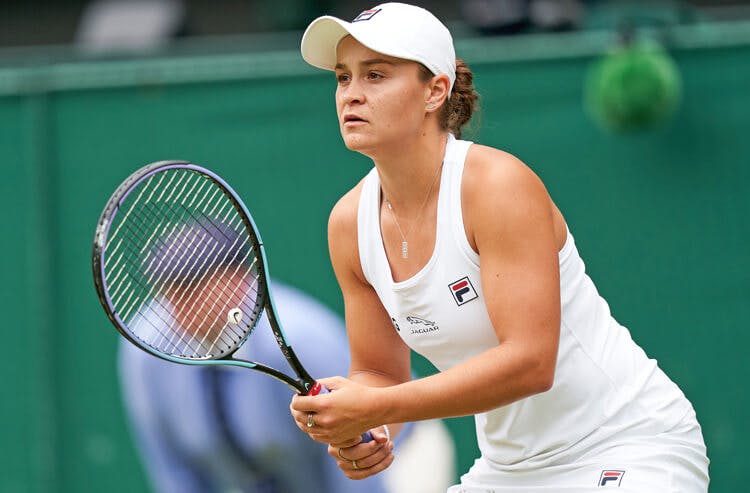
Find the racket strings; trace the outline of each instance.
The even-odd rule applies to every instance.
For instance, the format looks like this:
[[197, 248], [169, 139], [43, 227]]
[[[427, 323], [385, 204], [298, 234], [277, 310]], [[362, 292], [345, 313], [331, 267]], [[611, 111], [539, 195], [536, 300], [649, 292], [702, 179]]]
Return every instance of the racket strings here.
[[[217, 306], [220, 311], [224, 306], [220, 306], [215, 283], [210, 288], [207, 293], [205, 288], [202, 289], [203, 293], [197, 298], [205, 300], [197, 306], [195, 305], [189, 306], [189, 311], [193, 312], [193, 316], [187, 323], [183, 322], [182, 325], [189, 327], [194, 327], [195, 332], [205, 334], [203, 338], [198, 341], [200, 347], [207, 348], [209, 352], [213, 351], [220, 339], [219, 337], [211, 343], [210, 337], [213, 324], [213, 320], [208, 320], [212, 314], [214, 319], [218, 317]], [[198, 251], [199, 245], [185, 244], [184, 239], [179, 246], [187, 251], [192, 251], [192, 253], [203, 259], [202, 264], [198, 268], [199, 271], [204, 271], [206, 274], [193, 280], [193, 284], [200, 285], [209, 271], [205, 266], [209, 257], [216, 258], [217, 252], [212, 251], [206, 256], [205, 245], [202, 250]], [[226, 255], [231, 250], [227, 249], [225, 255], [218, 262], [219, 265], [225, 265], [223, 272], [226, 273], [229, 267], [227, 260], [236, 260], [234, 259], [227, 259]], [[190, 290], [183, 289], [182, 294], [176, 303], [179, 306], [182, 300], [186, 296], [190, 297], [191, 291], [195, 289], [191, 287]], [[163, 337], [168, 345], [174, 345], [174, 335], [170, 338]], [[208, 310], [206, 310], [206, 300], [213, 300], [213, 306]], [[232, 337], [230, 341], [223, 341], [228, 345], [237, 340], [237, 337]], [[205, 232], [198, 242], [190, 242], [199, 244], [205, 241]], [[235, 296], [238, 286], [228, 295], [231, 297]], [[220, 294], [226, 295], [226, 286], [221, 288]], [[208, 330], [204, 330], [207, 322], [211, 324]], [[202, 320], [198, 321], [196, 320], [199, 315], [203, 314]], [[215, 206], [214, 209], [207, 211], [210, 213], [215, 213]], [[235, 330], [235, 336], [242, 335]], [[210, 247], [215, 250], [216, 246], [215, 244]], [[219, 219], [225, 220], [226, 216]], [[182, 273], [178, 273], [178, 278], [181, 274]]]
[[[227, 289], [232, 283], [224, 283], [219, 294], [223, 297], [214, 296], [217, 287], [220, 283], [215, 283], [209, 287], [203, 302], [196, 310], [191, 321], [186, 325], [193, 326], [197, 316], [201, 313], [205, 312], [202, 319], [197, 325], [199, 331], [207, 323], [211, 324], [210, 315], [214, 320], [220, 320], [220, 313], [226, 313], [226, 321], [209, 347], [209, 353], [213, 351], [217, 346], [217, 342], [226, 342], [223, 336], [228, 336], [232, 343], [237, 343], [243, 333], [233, 332], [231, 321], [228, 313], [226, 309], [229, 305], [223, 300]], [[234, 285], [227, 298], [230, 299], [235, 299], [238, 290], [242, 284], [242, 280]], [[204, 336], [199, 342], [200, 345], [205, 347], [208, 342], [209, 336], [213, 326], [210, 325]], [[207, 303], [212, 300], [211, 305], [208, 309], [204, 310]], [[238, 308], [236, 303], [234, 308]], [[243, 309], [240, 313], [244, 313]]]
[[[179, 222], [173, 222], [172, 227], [167, 234], [168, 224], [162, 227], [164, 215], [156, 211], [146, 211], [149, 213], [139, 215], [137, 220], [123, 221], [120, 225], [126, 224], [130, 233], [135, 233], [153, 231], [152, 235], [144, 243], [149, 244], [153, 235], [157, 233], [172, 235], [176, 233], [176, 228], [180, 227], [183, 229], [187, 227], [187, 223], [184, 219], [184, 212], [180, 217]], [[145, 284], [152, 287], [145, 295], [146, 298], [153, 296], [157, 287], [161, 286], [162, 281], [161, 276], [156, 279], [150, 277], [145, 280]], [[123, 267], [127, 266], [129, 269], [125, 271], [126, 275], [132, 273], [137, 274], [141, 272], [137, 263], [128, 256], [123, 263]], [[127, 319], [132, 309], [137, 306], [140, 300], [136, 299], [129, 305], [124, 305], [122, 309], [121, 318]], [[122, 250], [118, 261], [122, 260], [122, 255], [130, 252], [134, 257], [139, 258], [143, 253], [143, 247], [135, 253], [132, 247]], [[120, 300], [117, 296], [127, 291], [127, 289], [121, 291], [113, 289], [111, 295], [116, 306]], [[154, 268], [154, 272], [161, 272], [162, 275], [171, 275], [175, 274], [164, 270], [159, 271]], [[162, 219], [158, 226], [153, 225], [154, 219]], [[125, 219], [129, 220], [133, 209], [132, 206]], [[159, 261], [159, 257], [153, 256], [152, 264]], [[171, 212], [175, 214], [178, 212], [174, 208]], [[187, 251], [179, 256], [183, 258]], [[182, 231], [179, 232], [178, 237], [182, 236]], [[113, 279], [110, 286], [117, 280]], [[143, 205], [148, 205], [148, 199]], [[150, 223], [144, 222], [150, 219]], [[121, 283], [119, 287], [124, 287]], [[147, 190], [146, 186], [143, 191]], [[107, 265], [105, 262], [105, 270]]]
[[[165, 292], [174, 291], [182, 292], [174, 303], [179, 306], [187, 297], [188, 299], [197, 297], [191, 295], [191, 291], [195, 291], [197, 285], [208, 275], [208, 270], [204, 275], [190, 280], [187, 285], [177, 286], [178, 281], [174, 281], [163, 289]], [[172, 331], [168, 334], [163, 332], [161, 341], [153, 341], [152, 345], [161, 350], [177, 349], [179, 343], [185, 344], [187, 342], [181, 332], [176, 331]], [[210, 292], [205, 294], [215, 300], [214, 307], [218, 306], [215, 287], [219, 284], [214, 284]], [[200, 306], [195, 306], [189, 307], [189, 311], [194, 311], [196, 315], [203, 310], [205, 303]], [[245, 333], [239, 329], [233, 329], [232, 331], [236, 337], [231, 338], [233, 342]], [[210, 313], [206, 313], [202, 321], [197, 327], [196, 331], [201, 331], [202, 326], [204, 325]], [[200, 343], [205, 352], [209, 352], [212, 348], [203, 344], [205, 337]], [[257, 295], [258, 289], [254, 282], [248, 286]], [[182, 324], [190, 327], [194, 326], [195, 320], [195, 316], [186, 324]], [[148, 307], [146, 304], [146, 308], [139, 308], [138, 313], [143, 316]], [[228, 295], [232, 297], [238, 292], [239, 285]], [[133, 302], [126, 309], [128, 310], [139, 303]], [[153, 285], [147, 297], [148, 299], [153, 292]], [[219, 293], [226, 294], [226, 286]], [[219, 316], [219, 310], [214, 310], [214, 315]], [[206, 299], [206, 296], [196, 296], [200, 299]], [[161, 308], [165, 308], [164, 303], [159, 303]], [[227, 273], [227, 267], [223, 272]], [[231, 343], [227, 341], [227, 346]], [[248, 311], [246, 306], [245, 312]], [[204, 293], [198, 293], [203, 295]]]
[[[259, 280], [261, 268], [251, 238], [236, 207], [219, 186], [201, 174], [187, 170], [170, 170], [156, 173], [145, 181], [120, 204], [121, 212], [105, 247], [105, 275], [113, 305], [137, 338], [157, 350], [185, 357], [206, 358], [230, 351], [241, 342], [254, 325], [261, 306]], [[239, 318], [232, 320], [228, 315], [228, 310], [239, 310]]]
[[[223, 300], [233, 300], [238, 299], [238, 292], [240, 288], [245, 288], [245, 280], [250, 274], [257, 261], [257, 257], [254, 257], [249, 267], [241, 277], [239, 282], [213, 283], [208, 284], [206, 289], [202, 289], [200, 298], [204, 300], [197, 309], [192, 310], [193, 306], [189, 306], [194, 313], [192, 318], [186, 325], [191, 327], [195, 325], [196, 317], [205, 312], [203, 318], [197, 325], [199, 331], [208, 320], [209, 315], [216, 317], [226, 312], [226, 304]], [[224, 266], [219, 274], [219, 279], [232, 279], [236, 279], [244, 260], [249, 256], [245, 255], [238, 263], [234, 257], [230, 262], [224, 261], [219, 264]], [[232, 330], [232, 326], [228, 326], [227, 335], [234, 334], [233, 343], [245, 333], [241, 331]], [[249, 287], [257, 293], [257, 274], [253, 278]], [[177, 301], [178, 305], [189, 291], [184, 290]], [[208, 301], [212, 301], [211, 307], [206, 311], [204, 307]], [[204, 343], [210, 333], [207, 331], [200, 343]], [[228, 293], [227, 289], [231, 284], [235, 285]], [[230, 274], [229, 270], [232, 265], [236, 266]], [[237, 250], [234, 255], [235, 258], [240, 251]], [[215, 347], [215, 341], [210, 347]], [[216, 288], [220, 286], [218, 294]]]
[[[122, 267], [118, 273], [110, 282], [110, 286], [114, 286], [126, 266], [132, 269], [135, 265], [127, 259], [123, 259], [124, 254], [128, 253], [128, 249], [119, 250], [124, 244], [129, 246], [132, 242], [132, 237], [118, 238], [123, 226], [127, 226], [128, 232], [132, 233], [134, 225], [140, 227], [144, 231], [152, 231], [151, 235], [144, 243], [143, 247], [134, 255], [140, 255], [150, 242], [152, 237], [157, 234], [163, 234], [164, 230], [159, 227], [154, 227], [153, 223], [160, 219], [164, 223], [162, 215], [139, 215], [135, 220], [129, 220], [137, 206], [142, 206], [149, 203], [154, 193], [161, 185], [167, 174], [161, 173], [151, 178], [141, 189], [136, 198], [130, 202], [130, 206], [124, 213], [116, 229], [109, 239], [106, 247], [107, 255], [104, 265], [105, 270], [110, 269], [110, 263], [114, 259], [113, 265], [117, 265], [122, 262]], [[111, 293], [112, 300], [117, 304], [119, 291], [115, 290]], [[143, 195], [147, 192], [151, 192], [146, 198], [142, 200]], [[174, 227], [178, 227], [179, 223], [174, 223]], [[117, 243], [112, 247], [111, 246], [116, 239]], [[124, 313], [123, 318], [128, 316]], [[119, 287], [124, 286], [120, 283]]]
[[[136, 253], [133, 247], [135, 243], [132, 238], [142, 232], [153, 231], [146, 241], [147, 244], [156, 233], [165, 233], [169, 224], [164, 225], [164, 214], [153, 213], [136, 215], [136, 219], [130, 219], [137, 205], [144, 206], [152, 201], [156, 188], [161, 187], [167, 173], [160, 173], [155, 184], [153, 176], [142, 188], [135, 201], [131, 202], [130, 206], [115, 232], [119, 233], [124, 226], [131, 235], [127, 236], [125, 244], [129, 246], [122, 251], [118, 261], [122, 260], [122, 255], [129, 253], [137, 259], [145, 251], [141, 247]], [[145, 283], [138, 283], [142, 289], [149, 289], [143, 296], [133, 298], [135, 292], [132, 288], [132, 282], [122, 283], [112, 290], [113, 304], [120, 309], [122, 319], [127, 320], [133, 308], [141, 306], [146, 307], [138, 310], [138, 314], [144, 315], [144, 318], [159, 319], [160, 325], [166, 327], [170, 326], [171, 322], [143, 301], [151, 299], [161, 310], [168, 313], [172, 311], [160, 298], [156, 297], [156, 291], [161, 281], [161, 277], [155, 283], [153, 278], [147, 279]], [[170, 342], [171, 348], [164, 347], [142, 337], [138, 337], [153, 347], [171, 352], [181, 349], [180, 346], [190, 345], [183, 332], [170, 329], [166, 332], [150, 323], [162, 336], [162, 340]], [[128, 266], [131, 273], [135, 273], [134, 279], [138, 279], [138, 264], [130, 257], [126, 257], [123, 266]], [[178, 216], [182, 222], [173, 222], [170, 234], [175, 232], [176, 228], [180, 226], [185, 229], [184, 213]], [[129, 293], [128, 298], [121, 304], [122, 298], [116, 298], [121, 293]], [[116, 236], [112, 235], [108, 243], [107, 249]], [[142, 198], [146, 192], [150, 192], [143, 201]], [[163, 275], [169, 275], [169, 271], [163, 271]], [[177, 213], [172, 206], [172, 214]], [[150, 309], [152, 313], [144, 313]], [[105, 261], [105, 268], [109, 265]], [[122, 245], [121, 240], [117, 247]], [[175, 334], [178, 339], [175, 343]], [[171, 180], [166, 184], [171, 185]], [[150, 190], [149, 185], [154, 185]], [[155, 226], [156, 221], [160, 223]], [[133, 334], [138, 336], [143, 334]]]
[[[238, 292], [244, 284], [245, 278], [251, 274], [248, 269], [238, 282], [219, 282], [205, 283], [210, 277], [208, 270], [202, 277], [191, 280], [188, 286], [180, 288], [175, 304], [181, 306], [193, 298], [197, 298], [198, 302], [189, 302], [184, 314], [191, 317], [188, 322], [181, 324], [187, 327], [196, 327], [194, 332], [205, 334], [198, 342], [200, 346], [206, 348], [211, 352], [218, 342], [225, 336], [229, 336], [231, 343], [235, 343], [244, 335], [244, 331], [235, 329], [231, 326], [227, 326], [221, 330], [213, 342], [206, 342], [214, 326], [214, 322], [220, 319], [220, 315], [226, 312], [228, 301], [238, 299]], [[221, 271], [217, 273], [218, 279], [235, 279], [242, 264], [237, 264], [232, 272], [228, 273], [230, 264], [224, 264], [223, 268], [219, 267]], [[231, 283], [235, 285], [229, 292], [227, 291]], [[206, 308], [207, 303], [211, 303], [210, 307]], [[208, 330], [202, 330], [208, 325]], [[251, 268], [256, 260], [254, 258]], [[201, 321], [196, 320], [202, 316]], [[224, 341], [229, 345], [230, 341]]]
[[[208, 247], [204, 245], [202, 250], [198, 252], [196, 246], [182, 242], [176, 249], [175, 253], [182, 251], [181, 257], [191, 251], [199, 257], [203, 259], [197, 269], [206, 273], [202, 276], [191, 279], [187, 286], [183, 283], [176, 281], [182, 277], [183, 271], [187, 264], [183, 265], [181, 271], [176, 273], [172, 272], [165, 272], [166, 276], [175, 279], [165, 290], [170, 291], [174, 289], [176, 285], [181, 284], [179, 290], [181, 293], [176, 300], [176, 304], [181, 304], [186, 296], [187, 298], [194, 286], [200, 283], [209, 271], [211, 266], [206, 265], [210, 258], [216, 258], [221, 252], [221, 250], [226, 250], [223, 257], [218, 260], [218, 265], [224, 265], [223, 273], [227, 273], [231, 265], [244, 263], [248, 257], [250, 252], [239, 260], [236, 255], [241, 251], [237, 248], [232, 258], [227, 257], [241, 237], [237, 236], [232, 244], [226, 249], [221, 245], [218, 252], [216, 250], [217, 244], [212, 244], [210, 253], [204, 250]], [[207, 236], [204, 232], [200, 242], [206, 243]], [[250, 287], [257, 293], [257, 287], [251, 285]], [[188, 325], [192, 326], [196, 319], [192, 319]], [[252, 266], [257, 259], [253, 258], [250, 266]], [[243, 245], [248, 242], [247, 238], [243, 240]], [[238, 226], [241, 226], [241, 220], [238, 219]], [[233, 296], [236, 290], [229, 295]], [[153, 279], [150, 276], [149, 282]], [[236, 267], [235, 272], [239, 269]], [[226, 294], [224, 290], [222, 293]]]
[[[183, 289], [180, 298], [191, 297], [204, 300], [198, 305], [190, 304], [187, 312], [194, 312], [192, 317], [187, 323], [183, 320], [181, 325], [193, 328], [192, 332], [205, 335], [197, 341], [199, 346], [204, 352], [213, 353], [221, 341], [226, 346], [236, 343], [243, 334], [242, 330], [236, 329], [226, 332], [219, 332], [217, 338], [213, 339], [211, 331], [221, 331], [215, 327], [215, 319], [220, 318], [220, 312], [223, 311], [224, 305], [220, 303], [220, 296], [226, 296], [236, 299], [236, 294], [241, 284], [236, 284], [234, 289], [229, 292], [227, 286], [217, 289], [218, 283], [213, 283], [208, 291], [204, 287], [198, 296], [191, 296], [191, 291], [195, 289], [192, 285], [200, 285], [211, 269], [205, 268], [207, 258], [205, 248], [199, 251], [197, 246], [186, 245], [183, 241], [181, 247], [191, 247], [194, 253], [204, 260], [199, 267], [205, 274], [199, 278], [193, 279], [189, 290]], [[176, 347], [178, 342], [183, 343], [184, 339], [180, 334], [176, 343], [175, 338], [176, 332], [170, 336], [162, 335], [162, 340], [155, 343], [160, 349], [171, 346]], [[222, 273], [228, 272], [229, 264], [225, 261], [234, 259], [227, 259], [226, 254], [219, 259], [219, 265], [226, 264]], [[207, 311], [206, 306], [207, 301], [211, 301], [212, 305]], [[211, 251], [210, 255], [216, 258], [217, 252]], [[175, 305], [180, 306], [182, 301], [178, 299]], [[235, 268], [233, 277], [239, 269]], [[201, 320], [196, 319], [203, 313]], [[229, 335], [229, 340], [222, 336]], [[211, 247], [215, 249], [215, 244]]]

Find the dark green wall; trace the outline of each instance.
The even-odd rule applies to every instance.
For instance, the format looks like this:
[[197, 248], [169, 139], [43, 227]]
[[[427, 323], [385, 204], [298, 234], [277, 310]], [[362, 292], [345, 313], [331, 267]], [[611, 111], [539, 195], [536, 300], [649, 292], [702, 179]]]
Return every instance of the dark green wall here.
[[[0, 493], [68, 493], [145, 491], [145, 483], [130, 441], [119, 400], [114, 357], [116, 335], [99, 307], [90, 278], [90, 250], [95, 222], [112, 189], [135, 168], [158, 159], [186, 159], [212, 168], [231, 183], [252, 210], [268, 248], [271, 273], [316, 294], [339, 311], [342, 303], [327, 258], [325, 228], [329, 207], [370, 168], [366, 160], [345, 150], [338, 134], [333, 103], [334, 77], [305, 67], [294, 52], [39, 64], [0, 68], [0, 146], [3, 158], [3, 225], [1, 308], [5, 314], [6, 358], [0, 358], [5, 390], [0, 411], [3, 474]], [[684, 78], [684, 101], [674, 120], [657, 130], [623, 137], [604, 133], [583, 112], [581, 101], [586, 68], [605, 45], [600, 39], [581, 51], [582, 39], [540, 50], [536, 37], [524, 53], [522, 41], [482, 40], [458, 45], [458, 53], [473, 66], [482, 100], [481, 125], [474, 139], [515, 153], [539, 173], [567, 219], [591, 274], [616, 316], [692, 399], [705, 433], [711, 460], [712, 492], [739, 489], [747, 459], [743, 444], [750, 438], [745, 350], [750, 324], [750, 221], [750, 138], [750, 42], [684, 44], [673, 52]], [[457, 437], [461, 471], [469, 467], [476, 452], [470, 419], [450, 420]]]

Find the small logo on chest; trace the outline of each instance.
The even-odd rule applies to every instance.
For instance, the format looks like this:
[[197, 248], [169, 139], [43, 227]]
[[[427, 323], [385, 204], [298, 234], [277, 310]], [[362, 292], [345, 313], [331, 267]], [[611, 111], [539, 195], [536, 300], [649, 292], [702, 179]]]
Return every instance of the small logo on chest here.
[[457, 304], [460, 306], [479, 297], [470, 280], [468, 276], [460, 279], [448, 285], [452, 295]]
[[436, 331], [440, 330], [435, 322], [423, 318], [412, 316], [407, 316], [406, 319], [411, 325], [410, 332], [412, 335], [417, 334], [423, 334]]

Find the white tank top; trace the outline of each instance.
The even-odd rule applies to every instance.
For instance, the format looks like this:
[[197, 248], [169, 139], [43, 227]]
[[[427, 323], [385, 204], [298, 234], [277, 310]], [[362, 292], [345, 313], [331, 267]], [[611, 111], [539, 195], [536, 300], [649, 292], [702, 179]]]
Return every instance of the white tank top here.
[[[629, 436], [651, 436], [669, 430], [693, 410], [682, 393], [631, 339], [629, 331], [614, 320], [604, 299], [600, 297], [579, 256], [570, 232], [559, 256], [562, 310], [559, 347], [554, 384], [550, 390], [475, 416], [478, 444], [484, 460], [498, 470], [520, 470], [567, 462], [582, 454], [605, 447]], [[365, 179], [358, 208], [358, 242], [361, 265], [366, 279], [374, 288], [400, 336], [414, 351], [424, 356], [441, 372], [499, 344], [484, 302], [480, 274], [480, 257], [470, 246], [465, 234], [461, 206], [461, 184], [465, 157], [471, 143], [448, 137], [438, 198], [436, 239], [432, 257], [416, 275], [402, 282], [394, 283], [383, 245], [380, 227], [380, 186], [377, 171], [374, 167]]]

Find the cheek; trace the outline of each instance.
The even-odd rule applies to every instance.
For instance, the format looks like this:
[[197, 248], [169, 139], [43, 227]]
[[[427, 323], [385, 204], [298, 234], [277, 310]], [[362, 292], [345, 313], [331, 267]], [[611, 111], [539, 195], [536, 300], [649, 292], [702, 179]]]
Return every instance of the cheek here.
[[408, 90], [404, 90], [384, 100], [382, 105], [387, 108], [388, 113], [392, 116], [391, 121], [393, 125], [401, 127], [410, 126], [421, 123], [423, 119], [423, 102], [419, 99], [420, 95]]
[[335, 111], [336, 109], [337, 116], [341, 116], [341, 111], [343, 106], [339, 94], [339, 90], [337, 89], [334, 95]]

